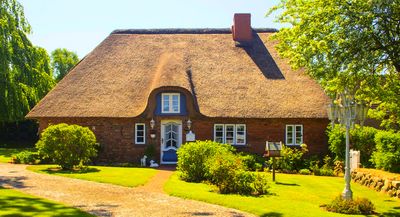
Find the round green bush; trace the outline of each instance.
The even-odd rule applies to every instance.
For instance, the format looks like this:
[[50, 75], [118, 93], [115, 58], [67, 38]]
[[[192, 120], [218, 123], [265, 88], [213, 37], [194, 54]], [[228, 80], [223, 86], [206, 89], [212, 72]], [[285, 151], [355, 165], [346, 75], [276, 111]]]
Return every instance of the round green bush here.
[[327, 210], [333, 212], [347, 214], [356, 214], [369, 215], [374, 214], [375, 207], [371, 201], [366, 198], [360, 198], [349, 200], [343, 199], [342, 196], [338, 196], [329, 204], [326, 207]]
[[97, 156], [97, 149], [98, 145], [96, 142], [96, 138], [93, 132], [89, 128], [76, 125], [70, 125], [63, 123], [61, 124], [51, 125], [42, 132], [40, 140], [36, 144], [39, 154], [44, 157], [48, 158], [56, 164], [60, 165], [63, 170], [70, 170], [77, 166], [81, 167], [89, 162], [92, 158]]
[[261, 195], [267, 193], [269, 187], [267, 181], [267, 176], [263, 173], [247, 171], [247, 167], [243, 163], [240, 156], [233, 153], [228, 153], [224, 155], [215, 155], [207, 160], [206, 165], [210, 179], [210, 182], [218, 187], [220, 193], [226, 194], [231, 193], [235, 193], [245, 195]]
[[190, 182], [199, 182], [207, 180], [207, 175], [208, 171], [205, 165], [206, 160], [216, 155], [225, 155], [225, 153], [233, 153], [234, 149], [231, 145], [223, 144], [211, 141], [197, 141], [184, 144], [178, 149], [177, 153], [178, 157], [177, 168], [181, 179]]

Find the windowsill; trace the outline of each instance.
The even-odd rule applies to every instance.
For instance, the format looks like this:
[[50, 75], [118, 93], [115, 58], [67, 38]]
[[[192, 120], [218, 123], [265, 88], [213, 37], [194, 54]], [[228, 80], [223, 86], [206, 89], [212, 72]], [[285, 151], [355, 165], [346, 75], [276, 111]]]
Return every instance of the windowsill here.
[[237, 146], [242, 147], [246, 146], [246, 144], [230, 144], [233, 146]]
[[289, 145], [285, 145], [288, 146], [301, 146], [301, 144], [287, 144]]
[[148, 144], [144, 143], [134, 143], [135, 146], [146, 146]]

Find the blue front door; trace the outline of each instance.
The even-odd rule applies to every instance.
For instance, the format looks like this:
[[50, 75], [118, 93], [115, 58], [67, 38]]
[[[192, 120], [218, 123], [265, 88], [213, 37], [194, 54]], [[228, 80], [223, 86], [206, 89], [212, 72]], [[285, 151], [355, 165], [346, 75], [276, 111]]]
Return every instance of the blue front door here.
[[177, 162], [177, 156], [176, 152], [179, 148], [181, 146], [182, 138], [182, 125], [181, 121], [167, 120], [165, 120], [161, 122], [161, 164], [176, 164]]

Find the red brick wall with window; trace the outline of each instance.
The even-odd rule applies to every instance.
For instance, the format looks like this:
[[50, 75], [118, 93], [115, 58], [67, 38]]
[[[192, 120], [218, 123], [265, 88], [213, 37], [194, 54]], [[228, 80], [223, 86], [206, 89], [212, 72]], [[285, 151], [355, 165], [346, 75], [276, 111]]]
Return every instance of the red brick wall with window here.
[[[43, 118], [39, 119], [39, 131], [43, 130], [50, 124], [65, 123], [72, 124], [76, 124], [89, 127], [95, 134], [99, 143], [101, 144], [101, 149], [98, 160], [105, 162], [132, 162], [139, 163], [140, 158], [143, 156], [146, 146], [152, 143], [155, 145], [157, 152], [157, 161], [160, 162], [160, 117], [155, 117], [156, 124], [155, 126], [156, 136], [155, 140], [150, 138], [150, 119], [144, 118]], [[204, 118], [192, 119], [192, 130], [195, 134], [197, 140], [214, 140], [214, 124], [246, 124], [246, 146], [237, 147], [239, 150], [246, 151], [253, 153], [262, 154], [264, 151], [266, 141], [281, 141], [285, 144], [285, 132], [286, 124], [299, 124], [303, 125], [303, 142], [308, 145], [309, 154], [325, 155], [328, 151], [327, 138], [325, 131], [326, 127], [330, 122], [326, 119], [249, 119], [227, 118]], [[135, 123], [146, 123], [146, 144], [135, 144]], [[166, 119], [177, 119], [182, 120], [183, 126], [182, 138], [184, 144], [187, 131], [186, 121], [188, 117], [177, 116], [175, 117], [163, 117]]]

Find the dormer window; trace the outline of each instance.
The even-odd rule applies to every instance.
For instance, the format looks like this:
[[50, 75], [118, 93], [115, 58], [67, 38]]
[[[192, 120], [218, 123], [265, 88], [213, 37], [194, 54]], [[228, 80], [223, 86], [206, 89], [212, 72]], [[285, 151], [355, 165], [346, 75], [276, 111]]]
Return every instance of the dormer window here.
[[180, 94], [178, 93], [162, 93], [162, 113], [180, 113]]

